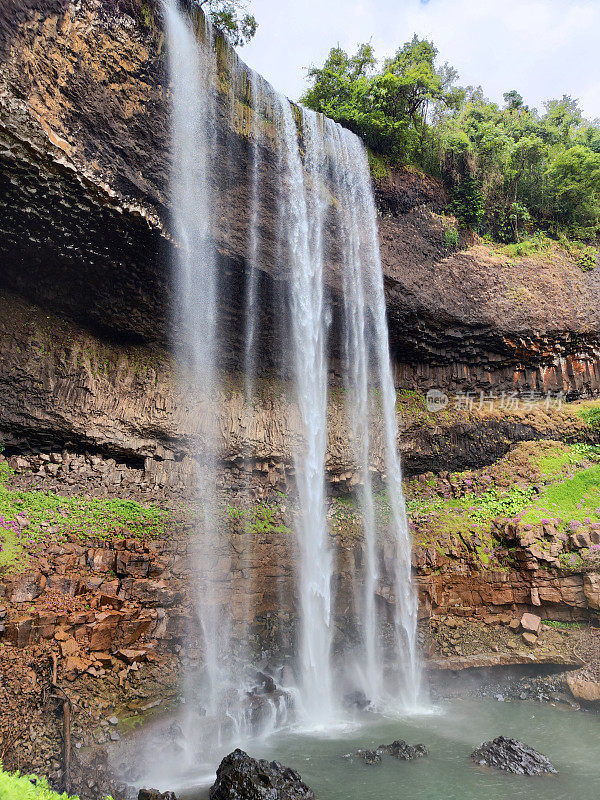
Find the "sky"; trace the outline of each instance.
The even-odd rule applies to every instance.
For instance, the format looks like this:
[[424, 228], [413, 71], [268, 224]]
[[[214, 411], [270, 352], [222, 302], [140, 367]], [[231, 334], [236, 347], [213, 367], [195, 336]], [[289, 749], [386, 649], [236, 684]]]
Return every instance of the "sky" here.
[[585, 115], [591, 119], [600, 118], [600, 0], [247, 0], [247, 6], [257, 18], [259, 26], [255, 39], [240, 51], [243, 60], [266, 77], [276, 88], [296, 101], [307, 87], [305, 68], [311, 65], [321, 66], [332, 46], [339, 45], [352, 53], [360, 42], [371, 41], [379, 58], [391, 55], [415, 33], [432, 40], [438, 48], [440, 62], [448, 61], [459, 73], [460, 85], [481, 85], [487, 98], [501, 103], [503, 92], [515, 89], [522, 94], [526, 103], [543, 111], [542, 101], [568, 94], [578, 99]]

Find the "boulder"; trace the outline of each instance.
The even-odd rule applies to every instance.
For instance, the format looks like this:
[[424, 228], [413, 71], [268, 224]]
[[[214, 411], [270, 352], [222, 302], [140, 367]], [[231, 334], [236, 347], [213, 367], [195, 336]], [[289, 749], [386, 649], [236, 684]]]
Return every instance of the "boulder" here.
[[400, 760], [411, 760], [425, 756], [429, 754], [427, 747], [423, 744], [409, 745], [403, 740], [396, 740], [388, 745], [379, 745], [378, 752], [386, 752]]
[[538, 636], [536, 634], [526, 631], [522, 632], [522, 639], [528, 646], [532, 647], [536, 644], [538, 640]]
[[592, 679], [581, 675], [569, 674], [567, 677], [567, 683], [571, 692], [576, 699], [588, 703], [600, 703], [600, 683]]
[[524, 631], [532, 633], [539, 635], [541, 628], [541, 618], [534, 614], [528, 613], [524, 613], [521, 618], [520, 623]]
[[501, 736], [491, 741], [482, 743], [471, 755], [472, 760], [481, 766], [486, 766], [516, 774], [531, 775], [556, 774], [557, 770], [547, 757], [541, 754], [529, 746], [518, 740]]
[[276, 761], [256, 760], [240, 749], [237, 749], [223, 759], [217, 771], [217, 778], [209, 793], [210, 800], [315, 800], [314, 792], [303, 782], [299, 774], [293, 769], [283, 766]]
[[381, 752], [378, 750], [361, 749], [356, 751], [355, 755], [360, 758], [364, 760], [367, 765], [377, 765], [381, 763]]
[[169, 791], [162, 793], [158, 790], [154, 789], [140, 789], [138, 795], [138, 800], [177, 800], [177, 799], [174, 793]]
[[370, 701], [362, 690], [356, 690], [349, 693], [344, 696], [344, 702], [347, 707], [352, 708], [357, 708], [361, 710], [365, 709], [370, 705]]

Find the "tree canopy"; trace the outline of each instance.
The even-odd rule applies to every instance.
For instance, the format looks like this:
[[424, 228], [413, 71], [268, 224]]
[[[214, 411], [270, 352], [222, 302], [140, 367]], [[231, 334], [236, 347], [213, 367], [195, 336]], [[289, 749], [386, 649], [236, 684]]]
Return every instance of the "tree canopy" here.
[[458, 74], [449, 64], [437, 64], [438, 51], [432, 42], [415, 36], [379, 65], [371, 44], [361, 44], [353, 56], [338, 47], [332, 49], [322, 68], [309, 68], [310, 87], [300, 102], [329, 116], [360, 135], [370, 149], [391, 162], [416, 166], [445, 180], [451, 192], [451, 207], [461, 221], [506, 242], [518, 240], [522, 230], [536, 228], [555, 234], [562, 230], [583, 238], [593, 238], [600, 233], [600, 122], [586, 121], [576, 100], [568, 96], [546, 102], [542, 113], [528, 107], [520, 93], [513, 89], [505, 93], [503, 106], [485, 99], [481, 87], [457, 86]]

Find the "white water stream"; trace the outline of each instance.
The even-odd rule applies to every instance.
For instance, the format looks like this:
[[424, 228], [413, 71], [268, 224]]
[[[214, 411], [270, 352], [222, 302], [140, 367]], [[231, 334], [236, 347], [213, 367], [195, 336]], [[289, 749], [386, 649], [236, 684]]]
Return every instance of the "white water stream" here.
[[[263, 147], [274, 146], [278, 170], [276, 254], [287, 277], [289, 319], [279, 326], [288, 336], [282, 344], [290, 358], [301, 429], [292, 436], [297, 497], [295, 525], [298, 556], [295, 571], [300, 606], [295, 689], [297, 712], [307, 725], [326, 730], [344, 718], [339, 676], [363, 691], [375, 706], [406, 712], [419, 707], [420, 675], [416, 639], [417, 601], [411, 574], [411, 551], [397, 447], [396, 398], [390, 357], [376, 213], [367, 157], [360, 139], [326, 118], [291, 104], [255, 75], [250, 84], [253, 126], [250, 132], [248, 272], [245, 307], [245, 348], [242, 355], [246, 397], [252, 403], [257, 370], [258, 284], [261, 267], [261, 180]], [[216, 136], [217, 63], [210, 25], [199, 38], [176, 0], [163, 0], [167, 25], [169, 65], [173, 107], [172, 128], [173, 167], [171, 184], [174, 232], [178, 243], [177, 271], [180, 315], [176, 321], [183, 344], [181, 356], [191, 367], [193, 390], [208, 399], [208, 409], [198, 433], [198, 482], [201, 544], [194, 563], [194, 591], [206, 665], [204, 685], [187, 687], [188, 706], [192, 707], [200, 693], [207, 720], [228, 719], [227, 747], [247, 736], [244, 672], [234, 662], [227, 609], [214, 584], [214, 568], [223, 544], [218, 522], [216, 433], [219, 384], [218, 258], [214, 247], [214, 209], [220, 207], [211, 169], [230, 154], [220, 154]], [[326, 469], [330, 307], [331, 286], [341, 298], [343, 369], [351, 436], [360, 480], [357, 492], [364, 528], [364, 568], [353, 599], [361, 638], [350, 654], [334, 653], [334, 556], [327, 518]], [[378, 521], [374, 488], [373, 447], [376, 436], [385, 444], [385, 503], [390, 512], [386, 531]], [[392, 612], [386, 614], [379, 590], [382, 579], [381, 553], [384, 539], [395, 547]], [[279, 698], [265, 729], [271, 730], [287, 718]], [[275, 131], [275, 145], [264, 142], [260, 121], [268, 117]], [[206, 746], [206, 737], [195, 734], [190, 759]], [[332, 228], [336, 231], [334, 274], [330, 274]], [[204, 726], [192, 708], [190, 729]]]

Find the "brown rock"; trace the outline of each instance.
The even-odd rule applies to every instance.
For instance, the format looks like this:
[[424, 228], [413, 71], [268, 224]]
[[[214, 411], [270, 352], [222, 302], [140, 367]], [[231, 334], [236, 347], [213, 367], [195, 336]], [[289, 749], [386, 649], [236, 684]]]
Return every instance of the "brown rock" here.
[[65, 657], [72, 656], [78, 654], [80, 649], [78, 644], [73, 638], [69, 638], [64, 641], [60, 643], [60, 648], [62, 656]]
[[78, 656], [71, 655], [66, 658], [63, 665], [64, 671], [67, 679], [72, 680], [79, 674], [85, 672], [90, 665], [90, 661], [87, 660]]
[[519, 629], [520, 625], [520, 621], [518, 619], [514, 618], [513, 619], [512, 618], [508, 624], [508, 625], [511, 631], [515, 631], [515, 632]]
[[145, 660], [146, 654], [146, 650], [137, 650], [124, 648], [117, 651], [116, 655], [118, 658], [126, 663], [131, 665], [137, 662]]
[[538, 642], [538, 637], [536, 634], [526, 631], [522, 635], [523, 641], [529, 646], [533, 646]]
[[105, 651], [115, 644], [118, 622], [111, 620], [105, 622], [95, 623], [92, 628], [89, 647], [91, 651]]
[[589, 607], [596, 610], [600, 610], [600, 574], [596, 573], [586, 573], [583, 577], [583, 591], [588, 603]]
[[520, 624], [524, 631], [533, 633], [537, 636], [541, 629], [541, 619], [539, 616], [529, 613], [524, 613], [520, 620]]
[[99, 604], [100, 608], [106, 607], [108, 606], [118, 610], [122, 607], [123, 601], [117, 597], [109, 595], [101, 594], [99, 600]]
[[42, 588], [39, 581], [38, 576], [28, 574], [21, 577], [13, 586], [9, 594], [9, 599], [13, 602], [17, 603], [26, 602], [30, 602], [38, 598], [42, 592]]
[[567, 683], [572, 694], [577, 699], [592, 703], [600, 703], [600, 682], [591, 679], [583, 676], [570, 673], [567, 677]]

